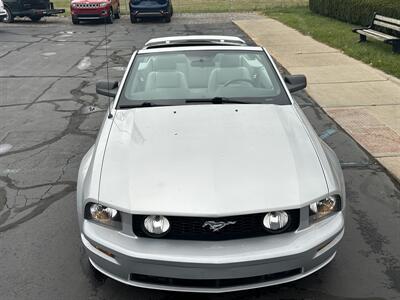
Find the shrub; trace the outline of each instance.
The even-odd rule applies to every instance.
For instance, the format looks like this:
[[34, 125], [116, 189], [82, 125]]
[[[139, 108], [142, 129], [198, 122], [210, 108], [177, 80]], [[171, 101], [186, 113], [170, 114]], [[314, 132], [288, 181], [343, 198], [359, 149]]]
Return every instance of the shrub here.
[[310, 10], [316, 13], [344, 21], [350, 23], [366, 26], [370, 24], [374, 13], [375, 12], [382, 15], [398, 19], [400, 19], [400, 0], [309, 0], [309, 4]]

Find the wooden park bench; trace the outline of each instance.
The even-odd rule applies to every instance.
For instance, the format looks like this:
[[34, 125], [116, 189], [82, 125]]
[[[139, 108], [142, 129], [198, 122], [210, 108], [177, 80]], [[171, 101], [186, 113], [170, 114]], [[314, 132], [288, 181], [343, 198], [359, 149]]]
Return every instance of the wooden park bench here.
[[[383, 16], [375, 13], [372, 21], [370, 26], [362, 28], [356, 28], [352, 31], [360, 35], [360, 42], [366, 42], [368, 37], [369, 37], [385, 42], [383, 43], [391, 44], [393, 48], [393, 52], [400, 53], [400, 24], [400, 20]], [[391, 32], [395, 32], [399, 34], [397, 37], [387, 33], [387, 30], [390, 30]]]

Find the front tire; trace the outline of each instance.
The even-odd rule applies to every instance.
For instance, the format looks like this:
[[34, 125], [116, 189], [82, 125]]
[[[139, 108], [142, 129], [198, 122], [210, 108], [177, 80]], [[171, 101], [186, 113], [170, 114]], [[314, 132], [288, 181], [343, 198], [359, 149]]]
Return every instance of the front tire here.
[[132, 23], [137, 23], [138, 21], [138, 19], [134, 16], [130, 15], [131, 24]]
[[4, 23], [13, 23], [14, 21], [14, 17], [11, 12], [11, 11], [8, 7], [4, 7], [5, 10], [7, 14], [5, 18], [3, 20]]
[[171, 16], [167, 16], [165, 17], [164, 18], [164, 19], [166, 23], [170, 23], [171, 21]]
[[106, 23], [111, 24], [113, 24], [114, 16], [114, 14], [112, 8], [110, 8], [109, 15], [106, 19]]
[[120, 8], [118, 5], [117, 11], [114, 15], [115, 20], [116, 19], [120, 19]]
[[79, 19], [72, 19], [72, 23], [75, 25], [79, 25], [80, 22]]

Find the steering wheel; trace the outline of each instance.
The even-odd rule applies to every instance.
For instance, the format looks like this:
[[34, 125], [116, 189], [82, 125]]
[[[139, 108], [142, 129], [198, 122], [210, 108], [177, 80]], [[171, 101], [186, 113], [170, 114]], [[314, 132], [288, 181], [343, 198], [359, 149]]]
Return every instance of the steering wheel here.
[[226, 87], [234, 83], [241, 82], [243, 82], [250, 83], [252, 87], [255, 87], [254, 83], [249, 79], [235, 79], [231, 80], [225, 83], [224, 86], [225, 87]]

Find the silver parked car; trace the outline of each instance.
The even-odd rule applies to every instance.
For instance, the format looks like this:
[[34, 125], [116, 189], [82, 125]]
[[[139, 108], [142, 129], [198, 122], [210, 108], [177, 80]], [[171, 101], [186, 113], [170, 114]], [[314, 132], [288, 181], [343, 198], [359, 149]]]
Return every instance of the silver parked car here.
[[341, 169], [335, 154], [317, 135], [290, 93], [304, 88], [307, 80], [302, 75], [282, 77], [266, 49], [248, 45], [240, 38], [220, 36], [185, 36], [149, 40], [144, 48], [134, 53], [121, 82], [99, 82], [96, 87], [97, 93], [114, 98], [95, 143], [82, 160], [78, 176], [77, 205], [82, 242], [95, 269], [118, 281], [134, 286], [167, 290], [199, 292], [225, 292], [274, 285], [299, 279], [319, 270], [333, 259], [344, 231], [345, 186]]

